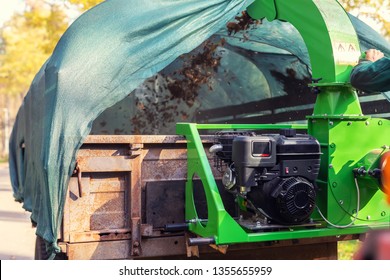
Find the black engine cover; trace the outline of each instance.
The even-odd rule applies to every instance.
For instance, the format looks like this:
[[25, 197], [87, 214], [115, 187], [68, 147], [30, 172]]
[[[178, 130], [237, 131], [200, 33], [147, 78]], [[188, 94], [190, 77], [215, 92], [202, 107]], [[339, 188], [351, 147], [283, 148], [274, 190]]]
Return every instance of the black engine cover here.
[[289, 177], [287, 178], [275, 178], [274, 180], [267, 182], [261, 187], [252, 188], [252, 191], [247, 194], [247, 198], [255, 207], [259, 207], [268, 218], [277, 223], [285, 225], [288, 224], [298, 224], [307, 221], [313, 211], [315, 206], [316, 192], [315, 186], [304, 178], [298, 177]]
[[[316, 191], [316, 186], [315, 182], [319, 174], [321, 150], [319, 142], [311, 135], [298, 134], [292, 129], [287, 129], [278, 134], [246, 135], [239, 135], [231, 138], [231, 159], [224, 157], [223, 161], [228, 162], [235, 179], [236, 193], [247, 200], [248, 209], [264, 215], [270, 220], [283, 225], [300, 224], [308, 220], [315, 207]], [[230, 191], [235, 190], [230, 186], [226, 186]]]

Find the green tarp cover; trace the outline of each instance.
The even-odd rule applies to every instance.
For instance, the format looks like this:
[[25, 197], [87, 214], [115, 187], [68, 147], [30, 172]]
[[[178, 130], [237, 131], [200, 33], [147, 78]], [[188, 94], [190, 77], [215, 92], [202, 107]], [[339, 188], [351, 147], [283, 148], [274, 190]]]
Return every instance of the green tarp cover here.
[[[57, 244], [57, 234], [62, 221], [63, 209], [69, 179], [74, 170], [76, 153], [89, 133], [95, 120], [106, 110], [129, 96], [145, 97], [149, 91], [143, 86], [146, 80], [171, 68], [180, 67], [182, 55], [190, 52], [211, 37], [217, 40], [224, 38], [228, 47], [219, 46], [222, 51], [221, 67], [233, 70], [239, 53], [241, 58], [240, 65], [247, 71], [234, 72], [238, 79], [246, 83], [236, 83], [238, 89], [245, 85], [247, 93], [236, 102], [247, 102], [257, 98], [249, 96], [255, 87], [266, 85], [250, 70], [257, 68], [255, 55], [261, 52], [281, 55], [280, 65], [292, 64], [299, 77], [310, 76], [310, 64], [305, 46], [298, 32], [287, 23], [277, 22], [265, 23], [230, 37], [225, 26], [252, 1], [234, 0], [108, 0], [85, 13], [72, 24], [60, 40], [52, 55], [35, 77], [20, 109], [12, 132], [10, 144], [10, 173], [15, 198], [22, 202], [25, 209], [32, 212], [31, 218], [37, 225], [36, 233], [47, 241], [49, 253], [59, 252]], [[390, 55], [389, 44], [372, 30], [357, 19], [353, 18], [363, 48], [376, 47]], [[279, 67], [277, 61], [264, 55], [267, 67]], [[204, 103], [211, 107], [221, 99], [211, 98]], [[277, 86], [274, 80], [274, 86], [269, 86], [268, 93], [273, 94]], [[244, 56], [240, 50], [253, 52], [251, 56]], [[215, 87], [222, 92], [227, 93], [226, 86]], [[213, 88], [201, 87], [202, 91], [213, 91]], [[105, 122], [110, 122], [110, 116], [106, 115]], [[222, 79], [217, 79], [220, 84], [226, 84]]]

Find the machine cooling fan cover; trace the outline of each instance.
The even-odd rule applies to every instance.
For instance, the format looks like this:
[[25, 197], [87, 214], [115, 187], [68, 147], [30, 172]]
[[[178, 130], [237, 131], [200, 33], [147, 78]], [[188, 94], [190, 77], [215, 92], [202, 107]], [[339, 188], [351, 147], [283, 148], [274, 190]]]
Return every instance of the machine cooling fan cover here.
[[282, 181], [279, 186], [283, 189], [277, 197], [278, 205], [280, 213], [284, 220], [297, 222], [301, 222], [305, 220], [310, 216], [314, 209], [315, 203], [316, 193], [313, 185], [303, 178], [297, 177], [291, 177], [287, 179]]

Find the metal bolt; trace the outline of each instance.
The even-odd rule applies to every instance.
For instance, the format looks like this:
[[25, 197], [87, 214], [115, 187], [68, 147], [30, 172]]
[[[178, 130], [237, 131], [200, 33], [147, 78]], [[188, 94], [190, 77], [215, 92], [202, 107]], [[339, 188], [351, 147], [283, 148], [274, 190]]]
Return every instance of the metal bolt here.
[[138, 241], [135, 241], [133, 245], [133, 247], [139, 247], [139, 245], [140, 245]]
[[139, 256], [140, 254], [140, 250], [138, 248], [134, 248], [133, 253], [134, 256]]
[[335, 148], [336, 144], [335, 146], [335, 143], [331, 143], [330, 146], [331, 148]]
[[369, 220], [371, 219], [371, 216], [368, 215], [366, 219]]
[[386, 212], [384, 211], [382, 211], [381, 214], [381, 216], [386, 216]]
[[346, 124], [349, 126], [353, 123], [350, 121]]
[[344, 201], [343, 200], [339, 200], [339, 204], [342, 205], [343, 205]]
[[333, 126], [333, 124], [334, 124], [332, 120], [331, 122], [330, 120], [329, 125]]
[[333, 165], [331, 163], [329, 166], [329, 169], [332, 169], [333, 167]]
[[367, 121], [365, 123], [367, 127], [370, 123], [368, 122], [370, 121]]
[[333, 182], [332, 185], [335, 189], [337, 186], [337, 182]]
[[380, 119], [378, 122], [378, 126], [379, 124], [381, 126], [383, 123]]

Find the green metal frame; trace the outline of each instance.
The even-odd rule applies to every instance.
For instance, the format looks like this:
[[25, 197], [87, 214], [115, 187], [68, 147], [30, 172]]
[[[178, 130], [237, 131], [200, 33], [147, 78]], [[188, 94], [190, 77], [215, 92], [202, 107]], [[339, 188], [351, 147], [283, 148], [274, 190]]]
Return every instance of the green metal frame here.
[[[380, 190], [379, 181], [368, 176], [359, 176], [357, 180], [360, 192], [360, 209], [357, 208], [357, 193], [353, 169], [360, 167], [373, 168], [377, 166], [380, 155], [389, 149], [390, 141], [390, 121], [363, 116], [356, 91], [348, 83], [350, 72], [360, 56], [359, 44], [356, 33], [346, 13], [336, 0], [257, 0], [246, 9], [253, 19], [281, 20], [289, 22], [297, 28], [306, 44], [310, 57], [313, 76], [317, 81], [310, 85], [319, 89], [318, 95], [312, 116], [308, 116], [308, 125], [293, 125], [289, 124], [277, 125], [268, 124], [238, 125], [212, 125], [181, 123], [177, 124], [177, 133], [186, 137], [188, 142], [188, 177], [186, 185], [186, 219], [196, 221], [190, 224], [190, 230], [202, 237], [214, 237], [216, 244], [225, 244], [340, 235], [362, 233], [374, 228], [388, 228], [390, 224], [390, 207], [386, 204], [385, 196]], [[328, 220], [337, 225], [345, 225], [351, 223], [358, 210], [358, 218], [349, 228], [337, 228], [330, 226], [309, 229], [296, 227], [286, 231], [272, 232], [250, 232], [241, 227], [226, 211], [200, 138], [199, 130], [220, 130], [235, 129], [268, 130], [282, 128], [293, 128], [306, 131], [320, 141], [322, 154], [320, 173], [317, 182], [319, 189], [317, 204]], [[206, 222], [200, 220], [197, 213], [193, 195], [194, 187], [193, 180], [197, 175], [202, 181], [207, 203], [208, 217]], [[313, 219], [323, 221], [316, 211], [312, 216]]]

